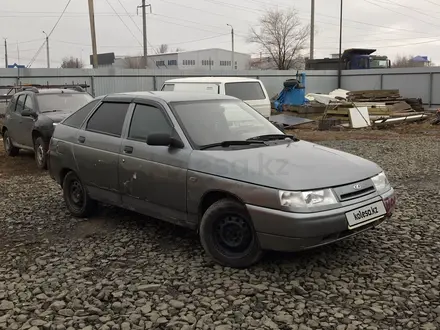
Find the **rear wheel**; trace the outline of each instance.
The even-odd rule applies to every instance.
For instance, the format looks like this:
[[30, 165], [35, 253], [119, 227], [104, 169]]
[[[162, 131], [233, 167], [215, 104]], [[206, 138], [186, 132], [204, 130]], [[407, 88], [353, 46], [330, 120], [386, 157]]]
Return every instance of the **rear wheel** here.
[[86, 190], [78, 176], [73, 172], [69, 172], [65, 177], [63, 181], [63, 196], [67, 207], [69, 211], [73, 216], [78, 217], [86, 217], [90, 215], [96, 207], [96, 202], [90, 198]]
[[263, 255], [254, 229], [249, 216], [244, 206], [236, 201], [228, 199], [223, 199], [210, 206], [203, 216], [200, 227], [200, 236], [201, 242], [206, 252], [218, 263], [224, 266], [239, 268], [245, 268], [250, 266], [259, 261]]
[[19, 149], [13, 146], [11, 139], [7, 130], [3, 134], [3, 138], [4, 148], [7, 155], [11, 157], [18, 155], [19, 151]]
[[47, 169], [47, 159], [48, 143], [44, 141], [43, 137], [39, 137], [35, 140], [34, 149], [35, 153], [35, 157], [38, 168], [43, 170]]

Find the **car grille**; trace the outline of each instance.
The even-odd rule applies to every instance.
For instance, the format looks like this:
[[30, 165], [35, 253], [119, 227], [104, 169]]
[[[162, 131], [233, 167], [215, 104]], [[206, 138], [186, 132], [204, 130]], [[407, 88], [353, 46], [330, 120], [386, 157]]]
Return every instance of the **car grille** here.
[[361, 197], [375, 192], [376, 190], [373, 183], [370, 179], [334, 188], [333, 189], [337, 196], [340, 201], [345, 201]]

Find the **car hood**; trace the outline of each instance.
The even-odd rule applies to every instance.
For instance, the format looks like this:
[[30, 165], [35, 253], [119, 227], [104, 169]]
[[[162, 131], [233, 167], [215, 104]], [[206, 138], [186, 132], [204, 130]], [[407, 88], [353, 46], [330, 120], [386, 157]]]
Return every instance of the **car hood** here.
[[42, 113], [44, 116], [50, 119], [54, 122], [56, 123], [60, 122], [71, 114], [73, 112], [58, 111], [56, 112], [52, 112]]
[[286, 190], [305, 190], [329, 187], [347, 184], [366, 179], [380, 173], [381, 169], [377, 164], [357, 156], [315, 144], [304, 141], [288, 143], [271, 146], [233, 150], [196, 150], [191, 155], [189, 166], [190, 170], [196, 171], [268, 187]]

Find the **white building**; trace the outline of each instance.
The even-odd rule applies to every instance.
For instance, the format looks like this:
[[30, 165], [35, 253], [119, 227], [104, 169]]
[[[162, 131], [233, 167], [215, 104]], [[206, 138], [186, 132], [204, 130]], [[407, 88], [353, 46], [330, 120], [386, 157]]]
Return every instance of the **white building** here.
[[[195, 70], [199, 71], [208, 70], [248, 70], [250, 67], [250, 61], [251, 57], [249, 54], [234, 52], [234, 68], [232, 65], [232, 51], [216, 48], [211, 49], [207, 49], [191, 51], [186, 51], [160, 54], [148, 56], [148, 67], [156, 69], [185, 70]], [[140, 56], [136, 57], [116, 57], [112, 66], [122, 68], [143, 68], [143, 57]]]

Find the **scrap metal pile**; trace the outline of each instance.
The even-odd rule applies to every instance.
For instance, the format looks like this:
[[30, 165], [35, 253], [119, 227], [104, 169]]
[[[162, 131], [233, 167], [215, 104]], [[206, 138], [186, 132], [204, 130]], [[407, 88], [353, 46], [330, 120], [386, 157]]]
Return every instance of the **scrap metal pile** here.
[[323, 129], [339, 124], [346, 127], [357, 128], [373, 126], [380, 126], [408, 122], [418, 121], [426, 119], [428, 115], [425, 111], [422, 100], [414, 98], [403, 98], [398, 90], [371, 90], [349, 91], [338, 89], [327, 95], [317, 94], [310, 95], [316, 101], [321, 102], [326, 104], [326, 108], [322, 119], [319, 126]]
[[346, 91], [346, 98], [340, 97], [330, 101], [325, 112], [327, 116], [334, 117], [348, 121], [349, 117], [349, 108], [367, 108], [369, 116], [371, 120], [380, 120], [382, 123], [384, 119], [400, 118], [421, 119], [425, 118], [423, 104], [421, 99], [413, 99], [403, 98], [400, 94], [398, 90], [365, 90], [363, 91]]
[[[342, 89], [337, 89], [328, 94], [310, 93], [305, 95], [305, 104], [290, 104], [287, 102], [278, 105], [277, 111], [285, 111], [287, 115], [280, 115], [272, 116], [273, 121], [282, 120], [285, 126], [295, 126], [301, 124], [310, 122], [310, 118], [318, 121], [318, 129], [329, 129], [335, 126], [354, 128], [359, 128], [375, 126], [382, 126], [407, 122], [411, 122], [424, 120], [429, 117], [429, 113], [425, 111], [422, 100], [418, 98], [406, 98], [401, 95], [399, 90], [395, 89], [387, 90], [368, 90], [350, 91]], [[286, 120], [291, 118], [288, 113], [294, 114], [306, 118], [293, 117], [296, 122], [292, 124]]]

